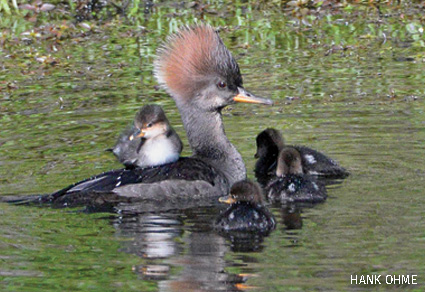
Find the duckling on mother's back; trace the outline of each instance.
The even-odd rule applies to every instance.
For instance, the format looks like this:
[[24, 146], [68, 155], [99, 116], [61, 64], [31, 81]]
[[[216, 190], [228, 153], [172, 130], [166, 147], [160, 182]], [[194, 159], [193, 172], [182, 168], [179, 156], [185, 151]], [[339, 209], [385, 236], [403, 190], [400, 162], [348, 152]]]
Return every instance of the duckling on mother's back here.
[[127, 168], [138, 167], [142, 168], [156, 166], [174, 162], [178, 160], [183, 147], [183, 145], [178, 135], [171, 126], [162, 108], [158, 105], [144, 105], [137, 113], [134, 120], [134, 124], [130, 131], [126, 130], [120, 137], [117, 142], [112, 151], [119, 161], [124, 164]]

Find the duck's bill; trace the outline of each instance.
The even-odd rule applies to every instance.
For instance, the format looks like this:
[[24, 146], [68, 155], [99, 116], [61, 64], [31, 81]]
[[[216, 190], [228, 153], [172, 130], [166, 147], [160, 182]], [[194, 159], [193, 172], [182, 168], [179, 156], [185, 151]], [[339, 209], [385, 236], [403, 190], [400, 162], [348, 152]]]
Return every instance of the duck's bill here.
[[220, 197], [219, 200], [219, 202], [223, 203], [232, 204], [236, 202], [237, 201], [230, 196], [223, 196], [225, 197]]
[[272, 105], [273, 105], [273, 101], [270, 99], [259, 97], [245, 90], [244, 88], [238, 87], [238, 94], [232, 99], [236, 102], [240, 102], [257, 104]]
[[235, 287], [239, 290], [257, 289], [259, 288], [257, 286], [253, 286], [240, 283], [236, 283], [238, 284], [235, 284]]
[[129, 140], [131, 141], [135, 139], [135, 138], [139, 138], [144, 137], [145, 133], [144, 132], [140, 130], [136, 130], [131, 136], [130, 134]]

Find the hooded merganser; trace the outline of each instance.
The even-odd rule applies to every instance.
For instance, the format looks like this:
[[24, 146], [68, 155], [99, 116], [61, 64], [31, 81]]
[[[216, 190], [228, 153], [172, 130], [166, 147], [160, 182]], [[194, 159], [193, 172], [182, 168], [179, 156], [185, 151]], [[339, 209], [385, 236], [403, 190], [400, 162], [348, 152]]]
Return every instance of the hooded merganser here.
[[258, 184], [248, 180], [244, 180], [236, 183], [231, 187], [230, 194], [226, 197], [222, 197], [218, 200], [232, 205], [221, 214], [220, 214], [215, 223], [216, 230], [224, 232], [254, 232], [267, 233], [275, 228], [275, 220], [273, 216], [263, 204], [263, 196], [261, 188]]
[[155, 62], [155, 75], [159, 82], [174, 99], [181, 114], [182, 119], [194, 157], [198, 158], [213, 166], [224, 174], [230, 185], [246, 177], [246, 171], [244, 163], [240, 154], [227, 138], [224, 131], [221, 113], [222, 109], [228, 105], [237, 102], [241, 102], [272, 105], [272, 100], [257, 97], [247, 91], [243, 87], [242, 77], [237, 63], [215, 30], [207, 25], [199, 25], [186, 28], [168, 38], [168, 42], [159, 50], [159, 55]]
[[119, 161], [124, 164], [127, 168], [138, 167], [142, 168], [156, 166], [174, 162], [178, 160], [183, 147], [183, 145], [178, 135], [170, 125], [162, 108], [157, 105], [145, 105], [137, 113], [134, 120], [134, 124], [130, 131], [125, 131], [118, 140], [112, 151]]
[[[184, 28], [169, 37], [163, 47], [159, 49], [154, 66], [155, 75], [159, 82], [171, 95], [179, 109], [193, 154], [191, 158], [181, 158], [176, 162], [150, 168], [121, 169], [109, 171], [82, 181], [49, 195], [40, 197], [39, 201], [61, 206], [73, 206], [90, 203], [96, 199], [87, 199], [99, 192], [111, 194], [111, 200], [115, 203], [121, 200], [128, 202], [149, 200], [168, 201], [172, 198], [178, 200], [192, 200], [196, 198], [215, 197], [226, 194], [233, 183], [246, 178], [246, 170], [241, 155], [225, 136], [221, 111], [225, 107], [236, 102], [243, 102], [270, 105], [274, 104], [271, 100], [254, 96], [243, 88], [242, 77], [237, 63], [215, 30], [208, 25], [202, 24]], [[108, 197], [103, 196], [101, 202], [108, 201]]]
[[[286, 146], [283, 138], [281, 134], [277, 129], [269, 128], [259, 134], [256, 139], [257, 147], [257, 151], [255, 155], [258, 159], [255, 166], [255, 175], [261, 185], [266, 185], [269, 180], [274, 177], [277, 165], [277, 158], [281, 150]], [[304, 146], [288, 146], [296, 149], [299, 153], [301, 157], [301, 164], [304, 174], [315, 175], [332, 178], [344, 178], [348, 176], [349, 172], [335, 161], [322, 153]]]
[[288, 203], [295, 202], [316, 203], [326, 201], [327, 193], [324, 184], [320, 182], [313, 176], [304, 173], [302, 165], [302, 159], [298, 150], [293, 147], [285, 147], [279, 154], [277, 161], [276, 177], [270, 181], [266, 188], [267, 196], [271, 201]]

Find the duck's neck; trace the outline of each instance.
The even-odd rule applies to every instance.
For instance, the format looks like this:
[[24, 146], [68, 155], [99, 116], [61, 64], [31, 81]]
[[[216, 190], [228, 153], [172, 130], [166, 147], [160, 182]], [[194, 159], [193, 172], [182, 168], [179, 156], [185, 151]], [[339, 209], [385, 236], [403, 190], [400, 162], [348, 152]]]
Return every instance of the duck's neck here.
[[216, 111], [208, 112], [201, 110], [195, 106], [186, 104], [177, 104], [181, 115], [184, 127], [186, 131], [191, 148], [193, 152], [193, 156], [202, 159], [222, 172], [228, 180], [230, 186], [235, 182], [246, 178], [246, 169], [242, 157], [235, 147], [230, 142], [227, 138], [224, 130], [221, 112]]

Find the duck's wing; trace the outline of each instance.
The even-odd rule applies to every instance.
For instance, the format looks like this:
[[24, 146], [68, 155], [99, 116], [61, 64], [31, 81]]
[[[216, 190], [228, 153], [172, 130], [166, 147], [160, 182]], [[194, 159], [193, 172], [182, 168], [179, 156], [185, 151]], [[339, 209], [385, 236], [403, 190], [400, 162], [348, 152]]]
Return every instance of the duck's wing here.
[[144, 145], [145, 139], [136, 137], [130, 141], [129, 137], [135, 132], [135, 127], [133, 126], [128, 127], [122, 132], [113, 148], [111, 150], [118, 160], [127, 167], [135, 167], [136, 165], [140, 149]]
[[337, 178], [343, 178], [348, 177], [349, 173], [346, 169], [339, 165], [339, 163], [320, 152], [315, 150], [308, 147], [295, 145], [296, 146], [290, 146], [295, 148], [300, 153], [302, 161], [302, 165], [305, 173], [313, 175], [318, 175], [326, 177]]
[[206, 198], [215, 198], [226, 193], [228, 189], [228, 182], [220, 172], [201, 160], [193, 158], [180, 158], [177, 162], [149, 168], [120, 169], [109, 171], [78, 182], [51, 194], [38, 196], [31, 200], [26, 199], [18, 203], [31, 204], [29, 203], [50, 204], [58, 207], [87, 206], [102, 208], [106, 206], [115, 206], [121, 203], [129, 203], [150, 201], [171, 203], [187, 200], [206, 200]]
[[183, 148], [183, 144], [179, 136], [175, 130], [171, 127], [170, 126], [169, 132], [168, 130], [167, 136], [172, 142], [172, 144], [176, 147], [176, 151], [180, 154], [182, 152]]

